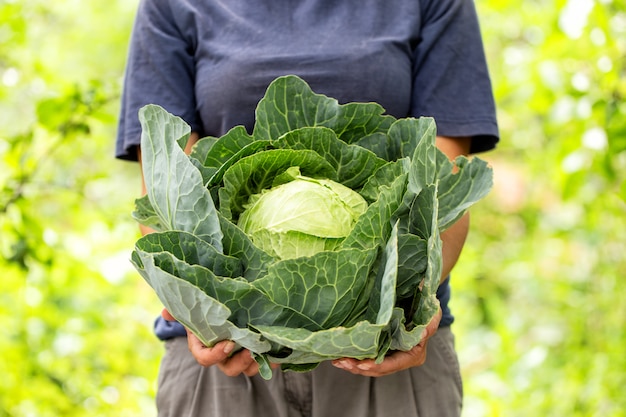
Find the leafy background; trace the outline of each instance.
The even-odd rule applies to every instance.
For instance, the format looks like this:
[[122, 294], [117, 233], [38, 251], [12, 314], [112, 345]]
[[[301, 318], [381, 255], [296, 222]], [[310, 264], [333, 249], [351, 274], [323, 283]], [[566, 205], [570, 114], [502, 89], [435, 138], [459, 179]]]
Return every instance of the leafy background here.
[[[626, 242], [626, 8], [625, 0], [513, 1], [477, 0], [497, 101], [503, 143], [496, 151], [481, 155], [495, 167], [495, 189], [472, 213], [472, 232], [454, 276], [453, 308], [458, 319], [454, 325], [465, 382], [465, 416], [626, 416], [625, 294]], [[0, 318], [4, 333], [0, 340], [0, 416], [153, 416], [156, 373], [162, 348], [151, 335], [151, 323], [160, 308], [157, 298], [132, 269], [127, 258], [139, 231], [129, 215], [140, 186], [137, 165], [112, 159], [121, 80], [136, 1], [106, 0], [53, 2], [0, 0]]]

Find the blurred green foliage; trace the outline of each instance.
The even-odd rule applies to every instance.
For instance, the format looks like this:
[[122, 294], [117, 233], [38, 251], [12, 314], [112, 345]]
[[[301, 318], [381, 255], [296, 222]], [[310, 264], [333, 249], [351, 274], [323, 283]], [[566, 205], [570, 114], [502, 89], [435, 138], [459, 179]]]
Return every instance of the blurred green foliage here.
[[11, 48], [0, 47], [0, 316], [3, 334], [0, 340], [0, 416], [124, 416], [153, 415], [155, 379], [161, 348], [152, 335], [150, 324], [159, 310], [157, 299], [132, 271], [127, 259], [138, 230], [128, 215], [140, 186], [137, 166], [112, 160], [121, 78], [130, 28], [136, 5], [120, 1], [79, 2], [0, 2], [0, 43]]
[[472, 212], [472, 230], [454, 279], [454, 310], [458, 319], [455, 326], [466, 386], [465, 416], [626, 416], [626, 371], [626, 329], [625, 279], [626, 259], [626, 2], [589, 0], [508, 2], [477, 0], [497, 101], [502, 140], [497, 151], [484, 155], [494, 165], [495, 187], [491, 195]]
[[[498, 150], [480, 156], [493, 164], [497, 181], [491, 195], [472, 212], [472, 232], [454, 276], [453, 310], [457, 319], [454, 327], [465, 380], [465, 416], [625, 416], [626, 404], [625, 305], [626, 229], [626, 9], [625, 0], [513, 1], [477, 0], [497, 102], [502, 139]], [[155, 381], [162, 347], [151, 334], [151, 323], [160, 308], [157, 298], [131, 268], [127, 258], [139, 231], [129, 215], [140, 186], [137, 165], [113, 160], [113, 143], [127, 43], [137, 2], [118, 0], [67, 1], [62, 4], [37, 0], [25, 2], [0, 0], [0, 45], [0, 74], [0, 319], [4, 334], [0, 339], [0, 416], [154, 416]]]

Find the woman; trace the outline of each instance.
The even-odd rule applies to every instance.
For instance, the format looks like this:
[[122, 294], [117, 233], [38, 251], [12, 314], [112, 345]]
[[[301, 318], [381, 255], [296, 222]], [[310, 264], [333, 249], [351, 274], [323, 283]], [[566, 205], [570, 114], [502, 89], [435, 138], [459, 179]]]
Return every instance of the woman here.
[[[449, 158], [493, 149], [498, 137], [493, 97], [474, 5], [471, 0], [256, 0], [141, 0], [130, 45], [118, 135], [116, 157], [141, 161], [140, 139], [141, 131], [136, 112], [145, 104], [154, 103], [183, 118], [193, 128], [190, 146], [202, 136], [220, 136], [238, 124], [252, 131], [255, 107], [271, 81], [280, 75], [295, 74], [304, 79], [313, 90], [344, 102], [376, 101], [395, 117], [434, 116], [438, 130], [437, 145]], [[226, 340], [209, 349], [164, 311], [154, 327], [158, 337], [165, 341], [166, 353], [162, 361], [157, 398], [158, 416], [460, 416], [462, 387], [450, 324], [454, 321], [448, 305], [450, 294], [449, 273], [459, 257], [470, 222], [466, 215], [443, 234], [444, 270], [438, 294], [442, 312], [429, 325], [423, 342], [408, 352], [393, 352], [381, 364], [345, 359], [324, 363], [307, 374], [277, 372], [269, 382], [259, 377], [257, 365], [246, 350], [230, 355], [235, 344]]]

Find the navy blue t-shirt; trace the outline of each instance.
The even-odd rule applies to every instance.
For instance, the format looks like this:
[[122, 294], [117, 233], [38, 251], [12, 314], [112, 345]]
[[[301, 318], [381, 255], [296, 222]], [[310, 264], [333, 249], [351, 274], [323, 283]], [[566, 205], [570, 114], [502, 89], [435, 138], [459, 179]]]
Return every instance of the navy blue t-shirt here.
[[[221, 136], [234, 126], [242, 125], [252, 132], [256, 105], [272, 80], [281, 75], [296, 74], [305, 80], [315, 92], [336, 98], [341, 103], [356, 101], [379, 102], [394, 117], [430, 116], [435, 118], [439, 136], [472, 136], [471, 153], [489, 150], [498, 142], [498, 132], [493, 95], [473, 0], [259, 0], [252, 2], [241, 0], [141, 0], [132, 34], [126, 71], [115, 157], [136, 161], [141, 132], [137, 112], [146, 104], [154, 103], [183, 118], [201, 136]], [[437, 292], [444, 310], [442, 325], [449, 325], [453, 319], [447, 305], [451, 290], [447, 280]], [[174, 329], [159, 320], [156, 327], [159, 338], [186, 334], [176, 325]]]

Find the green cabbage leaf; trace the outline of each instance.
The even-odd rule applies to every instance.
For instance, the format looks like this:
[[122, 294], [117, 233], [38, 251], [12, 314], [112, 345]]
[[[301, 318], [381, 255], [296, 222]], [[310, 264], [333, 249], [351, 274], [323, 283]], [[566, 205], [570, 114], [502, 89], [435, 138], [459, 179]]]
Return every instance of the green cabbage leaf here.
[[137, 240], [131, 261], [171, 314], [209, 347], [226, 338], [253, 352], [263, 378], [272, 378], [270, 363], [280, 363], [283, 370], [307, 371], [324, 361], [343, 357], [383, 359], [391, 350], [408, 350], [420, 342], [422, 331], [439, 309], [436, 293], [442, 269], [441, 233], [459, 219], [472, 205], [486, 196], [492, 185], [492, 171], [482, 159], [460, 157], [452, 162], [435, 147], [436, 124], [430, 117], [395, 119], [376, 103], [338, 103], [335, 99], [314, 93], [304, 80], [290, 74], [273, 80], [257, 107], [252, 135], [239, 125], [220, 137], [201, 138], [188, 156], [183, 151], [190, 135], [190, 126], [158, 105], [147, 105], [140, 110], [142, 159], [147, 195], [137, 200], [133, 218], [156, 231]]

